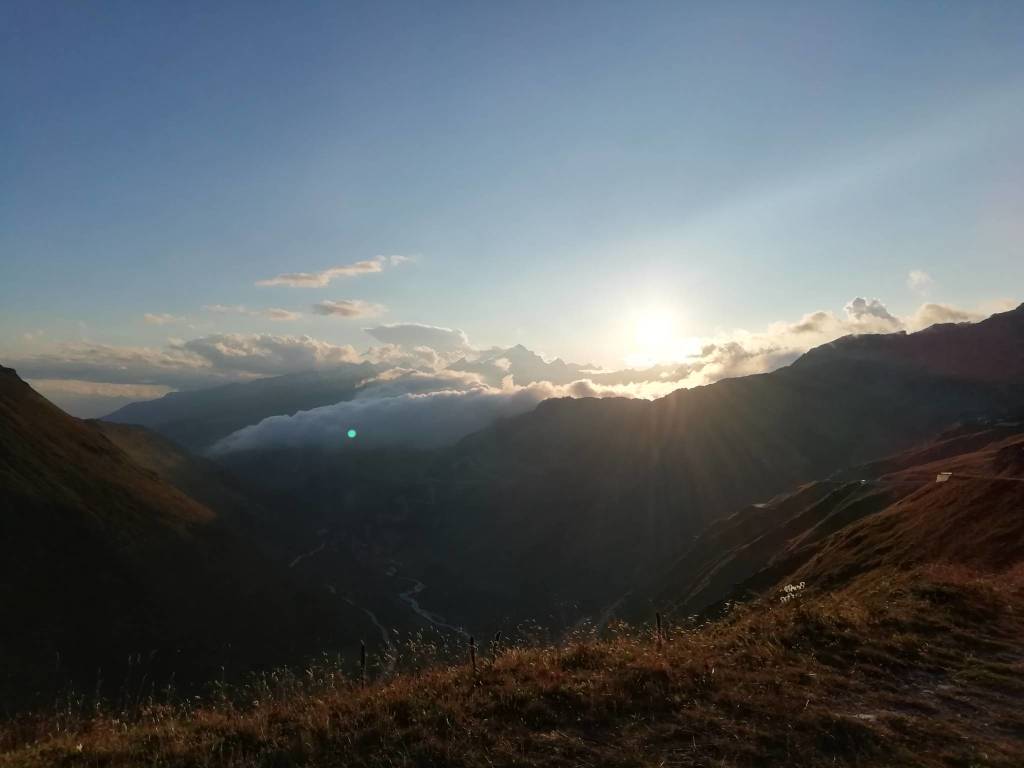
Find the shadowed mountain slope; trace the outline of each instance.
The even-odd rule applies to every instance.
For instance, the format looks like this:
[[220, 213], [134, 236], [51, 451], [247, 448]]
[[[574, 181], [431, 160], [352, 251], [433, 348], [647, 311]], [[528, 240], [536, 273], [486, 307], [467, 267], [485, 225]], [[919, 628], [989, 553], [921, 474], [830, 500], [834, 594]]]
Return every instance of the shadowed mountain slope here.
[[157, 473], [136, 463], [95, 425], [69, 417], [36, 393], [10, 369], [0, 367], [0, 613], [0, 653], [4, 701], [11, 705], [19, 694], [38, 692], [49, 696], [66, 678], [88, 686], [102, 668], [102, 678], [115, 686], [123, 682], [128, 655], [141, 654], [150, 675], [200, 676], [222, 664], [236, 670], [254, 664], [280, 662], [316, 647], [321, 605], [291, 584], [290, 578], [254, 547], [228, 517], [242, 517], [241, 501], [231, 516], [222, 516], [161, 480]]
[[[748, 507], [706, 528], [654, 584], [641, 589], [629, 609], [637, 616], [659, 607], [683, 615], [699, 613], [725, 600], [749, 597], [750, 593], [775, 588], [780, 580], [834, 587], [845, 585], [859, 574], [885, 568], [910, 567], [924, 563], [951, 563], [997, 572], [1024, 558], [1024, 460], [1024, 424], [977, 425], [956, 428], [925, 444], [889, 458], [842, 471], [829, 480], [814, 482], [762, 504]], [[939, 473], [952, 472], [948, 481], [936, 482]]]

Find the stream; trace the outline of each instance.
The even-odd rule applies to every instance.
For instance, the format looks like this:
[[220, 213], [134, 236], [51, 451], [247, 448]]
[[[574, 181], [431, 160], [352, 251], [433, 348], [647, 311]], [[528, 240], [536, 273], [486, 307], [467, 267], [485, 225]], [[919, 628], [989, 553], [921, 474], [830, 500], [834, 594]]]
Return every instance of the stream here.
[[[416, 596], [427, 589], [427, 585], [417, 579], [405, 576], [396, 576], [392, 567], [387, 575], [411, 582], [411, 587], [398, 593], [398, 598], [418, 616], [436, 628], [453, 632], [466, 640], [470, 635], [463, 629], [447, 623], [443, 617], [422, 607]], [[334, 585], [325, 584], [329, 591], [366, 615], [379, 632], [385, 649], [392, 650], [390, 630], [382, 624], [374, 612], [343, 595], [339, 595]], [[290, 561], [289, 568], [294, 568], [304, 560], [311, 558], [325, 550], [327, 543], [326, 537], [318, 546], [307, 552], [298, 555]], [[393, 660], [389, 663], [393, 666]]]
[[413, 586], [399, 594], [400, 599], [404, 602], [419, 616], [435, 627], [452, 631], [464, 638], [469, 638], [469, 634], [462, 628], [446, 623], [444, 618], [423, 608], [415, 597], [427, 588], [423, 582], [410, 577], [399, 577], [411, 582]]

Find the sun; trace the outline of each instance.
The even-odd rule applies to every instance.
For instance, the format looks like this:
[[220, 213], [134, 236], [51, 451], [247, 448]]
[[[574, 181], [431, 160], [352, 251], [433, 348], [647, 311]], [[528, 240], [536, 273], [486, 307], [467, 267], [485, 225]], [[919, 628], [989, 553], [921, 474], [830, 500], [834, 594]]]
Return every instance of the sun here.
[[657, 351], [662, 352], [671, 344], [675, 335], [675, 316], [670, 310], [659, 308], [653, 308], [639, 312], [634, 319], [634, 341], [641, 351], [652, 353]]
[[637, 311], [631, 314], [628, 321], [628, 327], [632, 338], [629, 343], [629, 352], [624, 360], [631, 367], [644, 368], [671, 360], [676, 355], [678, 342], [677, 333], [677, 320], [674, 312], [668, 308], [651, 306]]

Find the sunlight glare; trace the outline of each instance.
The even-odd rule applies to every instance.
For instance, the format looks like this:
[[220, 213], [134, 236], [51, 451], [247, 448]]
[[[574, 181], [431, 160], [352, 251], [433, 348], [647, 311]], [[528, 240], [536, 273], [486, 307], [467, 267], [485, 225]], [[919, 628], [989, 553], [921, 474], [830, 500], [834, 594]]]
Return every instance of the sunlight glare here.
[[680, 336], [676, 313], [666, 307], [650, 307], [633, 314], [631, 318], [632, 348], [625, 360], [630, 367], [639, 368], [680, 361], [698, 354], [701, 347], [701, 340], [693, 337]]

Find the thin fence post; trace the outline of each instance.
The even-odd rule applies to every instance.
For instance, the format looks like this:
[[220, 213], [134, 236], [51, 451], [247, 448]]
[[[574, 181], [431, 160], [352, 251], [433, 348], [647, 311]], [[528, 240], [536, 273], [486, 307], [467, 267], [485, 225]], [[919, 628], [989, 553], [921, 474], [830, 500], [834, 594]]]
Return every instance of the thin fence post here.
[[660, 612], [656, 612], [656, 645], [659, 650], [661, 649], [663, 636], [662, 627], [662, 617]]
[[361, 685], [366, 686], [366, 646], [364, 641], [360, 641], [360, 671]]
[[476, 651], [476, 647], [475, 638], [472, 636], [470, 636], [469, 641], [469, 647], [471, 663], [474, 674], [477, 672]]

